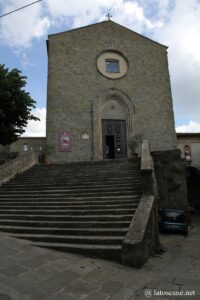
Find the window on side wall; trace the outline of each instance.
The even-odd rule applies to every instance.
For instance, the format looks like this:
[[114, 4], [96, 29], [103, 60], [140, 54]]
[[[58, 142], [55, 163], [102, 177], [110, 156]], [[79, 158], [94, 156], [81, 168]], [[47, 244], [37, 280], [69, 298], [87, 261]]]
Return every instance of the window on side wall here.
[[23, 147], [23, 151], [26, 152], [28, 151], [28, 144], [24, 144]]

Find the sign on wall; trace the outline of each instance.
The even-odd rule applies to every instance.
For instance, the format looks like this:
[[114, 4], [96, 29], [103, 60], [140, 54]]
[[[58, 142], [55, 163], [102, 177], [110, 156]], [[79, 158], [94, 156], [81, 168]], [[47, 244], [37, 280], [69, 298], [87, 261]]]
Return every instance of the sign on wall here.
[[59, 133], [59, 150], [64, 152], [67, 151], [71, 151], [72, 146], [71, 139], [71, 132], [69, 131], [63, 131]]

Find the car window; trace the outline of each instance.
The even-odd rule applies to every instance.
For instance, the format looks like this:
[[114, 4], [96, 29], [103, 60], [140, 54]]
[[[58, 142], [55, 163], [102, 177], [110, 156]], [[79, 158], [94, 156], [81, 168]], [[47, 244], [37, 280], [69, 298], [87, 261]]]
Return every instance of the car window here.
[[184, 214], [182, 212], [178, 212], [168, 211], [170, 212], [165, 212], [163, 216], [163, 220], [166, 221], [170, 222], [181, 223], [185, 222], [186, 219]]

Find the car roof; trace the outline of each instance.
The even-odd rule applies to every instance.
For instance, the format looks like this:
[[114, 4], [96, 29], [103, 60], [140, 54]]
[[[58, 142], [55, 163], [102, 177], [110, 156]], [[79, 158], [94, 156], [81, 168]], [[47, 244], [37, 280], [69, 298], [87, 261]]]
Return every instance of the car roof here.
[[167, 212], [175, 212], [184, 213], [184, 211], [183, 210], [169, 209], [165, 209], [162, 211]]

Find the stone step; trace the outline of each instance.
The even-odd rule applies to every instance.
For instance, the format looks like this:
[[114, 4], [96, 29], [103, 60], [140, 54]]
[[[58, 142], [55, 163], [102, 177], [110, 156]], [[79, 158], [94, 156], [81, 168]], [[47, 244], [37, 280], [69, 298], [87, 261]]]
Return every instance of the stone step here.
[[43, 166], [38, 165], [17, 176], [9, 182], [0, 187], [0, 231], [6, 232], [10, 235], [18, 238], [31, 240], [34, 245], [65, 251], [119, 260], [123, 242], [136, 210], [141, 196], [141, 175], [139, 169], [139, 160], [133, 163], [127, 160], [116, 161], [77, 163]]
[[96, 236], [102, 236], [100, 235], [107, 236], [122, 236], [124, 237], [128, 230], [128, 228], [71, 228], [65, 227], [67, 228], [51, 227], [43, 227], [45, 228], [37, 227], [27, 226], [28, 224], [23, 225], [25, 226], [19, 226], [13, 225], [15, 226], [7, 225], [0, 225], [0, 230], [6, 232], [15, 233], [30, 234], [39, 234], [68, 235], [81, 236], [79, 235], [91, 236], [89, 235]]
[[[61, 197], [57, 197], [56, 200], [59, 201], [74, 201], [74, 202], [82, 200], [89, 201], [99, 201], [104, 200], [102, 201], [111, 200], [126, 200], [131, 199], [129, 200], [139, 199], [140, 195], [139, 191], [137, 194], [135, 192], [134, 196], [130, 195], [125, 195], [105, 196], [97, 196], [77, 197], [71, 197], [64, 195]], [[45, 201], [49, 200], [50, 201], [55, 200], [55, 197], [32, 197], [22, 197], [22, 196], [18, 199], [20, 199], [20, 201], [26, 200], [24, 201], [30, 201], [27, 199], [34, 199], [34, 201], [40, 201], [45, 200]], [[15, 197], [11, 195], [12, 196], [1, 197], [1, 201], [2, 200], [12, 201], [17, 198]]]
[[62, 172], [71, 172], [69, 173], [76, 172], [90, 172], [94, 171], [95, 172], [99, 171], [103, 172], [106, 171], [108, 172], [114, 170], [134, 170], [140, 168], [140, 161], [136, 162], [138, 163], [128, 163], [114, 164], [116, 163], [110, 164], [110, 165], [106, 162], [103, 167], [99, 164], [100, 165], [96, 164], [93, 165], [89, 164], [84, 166], [79, 163], [77, 166], [65, 164], [57, 164], [55, 163], [51, 165], [35, 165], [31, 170], [27, 170], [25, 173], [27, 174], [31, 172], [31, 173], [38, 172], [57, 172], [55, 173]]
[[[38, 206], [34, 205], [27, 205], [21, 204], [23, 205], [18, 205], [12, 204], [14, 205], [7, 205], [9, 204], [2, 205], [0, 201], [0, 210], [3, 210], [12, 208], [12, 210], [17, 210], [15, 211], [24, 210], [56, 210], [64, 210], [68, 209], [69, 210], [89, 210], [93, 211], [102, 208], [102, 205], [79, 205], [64, 205], [66, 206], [60, 205], [53, 205], [55, 206], [47, 205], [43, 205], [39, 204]], [[138, 204], [134, 203], [136, 204], [124, 204], [118, 205], [114, 204], [110, 205], [104, 205], [104, 208], [105, 210], [110, 209], [136, 209]]]
[[3, 198], [9, 198], [14, 197], [15, 199], [23, 197], [26, 197], [33, 198], [42, 196], [43, 198], [48, 197], [46, 198], [51, 198], [70, 197], [82, 197], [80, 196], [88, 197], [97, 195], [100, 196], [100, 195], [105, 197], [107, 196], [130, 195], [140, 192], [141, 188], [140, 187], [136, 187], [131, 190], [126, 190], [120, 191], [122, 190], [110, 191], [95, 191], [88, 192], [90, 191], [80, 192], [67, 192], [69, 191], [63, 192], [53, 192], [41, 193], [39, 192], [31, 194], [27, 193], [19, 193], [21, 192], [15, 193], [5, 193], [1, 193], [0, 196], [0, 200]]
[[28, 194], [18, 195], [4, 195], [0, 196], [0, 206], [1, 204], [12, 203], [18, 203], [22, 202], [27, 203], [38, 203], [42, 202], [51, 203], [71, 203], [71, 202], [78, 203], [86, 203], [87, 201], [92, 203], [96, 202], [103, 203], [113, 203], [115, 200], [119, 202], [121, 200], [122, 204], [129, 200], [132, 203], [136, 201], [136, 203], [139, 199], [141, 195], [140, 191], [136, 191], [138, 192], [134, 192], [134, 196], [132, 193], [122, 194], [104, 194], [106, 195], [102, 194], [103, 195], [96, 193], [97, 194], [85, 195], [83, 194], [82, 196], [78, 195], [73, 196], [73, 194], [67, 195], [68, 194], [63, 194], [57, 195], [55, 198], [53, 195], [49, 194], [48, 195], [42, 194], [37, 195], [29, 197], [29, 195]]
[[65, 187], [72, 186], [95, 186], [99, 184], [100, 183], [104, 185], [116, 186], [120, 185], [124, 183], [131, 185], [133, 184], [135, 179], [140, 180], [140, 178], [132, 178], [134, 177], [125, 178], [125, 177], [117, 179], [115, 178], [106, 178], [98, 179], [94, 177], [95, 178], [90, 178], [90, 180], [85, 179], [74, 179], [74, 178], [70, 180], [59, 180], [57, 177], [54, 181], [54, 179], [45, 179], [47, 180], [42, 179], [21, 181], [20, 180], [16, 181], [13, 179], [12, 183], [7, 184], [8, 188], [9, 186], [13, 187], [14, 185], [21, 186], [27, 185], [32, 186], [41, 186], [48, 183], [48, 186], [54, 186], [52, 187], [61, 186]]
[[94, 214], [97, 215], [104, 215], [102, 216], [109, 215], [128, 215], [135, 212], [135, 208], [128, 209], [124, 208], [116, 209], [96, 209], [92, 210], [88, 209], [80, 209], [78, 210], [74, 209], [68, 210], [70, 209], [65, 209], [59, 210], [61, 209], [54, 208], [50, 210], [43, 209], [37, 208], [39, 209], [24, 210], [20, 208], [21, 209], [12, 209], [14, 208], [7, 209], [3, 208], [5, 209], [1, 209], [0, 214], [10, 214], [17, 215], [15, 214], [24, 215], [47, 215], [51, 214], [63, 216], [69, 216], [67, 215], [76, 216], [81, 216], [85, 215], [89, 216]]
[[105, 174], [105, 176], [97, 176], [93, 175], [89, 176], [82, 175], [78, 176], [72, 176], [68, 177], [64, 176], [64, 174], [52, 176], [48, 176], [44, 174], [43, 176], [26, 176], [25, 178], [15, 177], [12, 182], [15, 183], [20, 182], [27, 183], [42, 182], [47, 182], [47, 181], [59, 183], [76, 182], [83, 182], [87, 181], [91, 182], [106, 181], [118, 181], [123, 180], [125, 181], [135, 179], [140, 179], [140, 176], [133, 173], [134, 174], [121, 175], [120, 173], [119, 175], [113, 174], [113, 176], [109, 176], [108, 174]]
[[95, 244], [112, 245], [117, 245], [122, 244], [124, 237], [122, 236], [95, 236], [97, 235], [87, 236], [60, 235], [46, 234], [23, 234], [14, 233], [10, 234], [12, 237], [16, 237], [22, 239], [26, 239], [37, 242], [37, 241], [41, 242], [58, 243], [66, 243], [87, 244], [92, 244], [97, 245]]
[[30, 179], [31, 177], [41, 179], [47, 178], [48, 179], [55, 179], [60, 178], [60, 180], [71, 180], [72, 178], [79, 179], [83, 178], [83, 177], [87, 180], [93, 178], [91, 177], [96, 177], [97, 179], [106, 178], [116, 178], [128, 177], [126, 178], [133, 176], [140, 177], [141, 175], [139, 171], [134, 170], [124, 171], [119, 170], [119, 171], [112, 172], [108, 172], [100, 173], [101, 172], [95, 173], [89, 173], [91, 172], [83, 173], [79, 172], [76, 174], [71, 173], [67, 174], [62, 172], [58, 173], [46, 173], [30, 174], [16, 175], [15, 180], [21, 180], [21, 181]]
[[127, 187], [131, 187], [136, 184], [138, 184], [138, 181], [137, 183], [133, 181], [117, 182], [110, 183], [105, 181], [106, 182], [95, 182], [97, 183], [91, 182], [85, 182], [71, 183], [59, 184], [61, 183], [55, 184], [51, 183], [46, 184], [40, 183], [28, 185], [23, 183], [19, 184], [6, 184], [4, 185], [2, 191], [4, 188], [8, 191], [9, 190], [13, 190], [24, 189], [22, 190], [31, 189], [31, 190], [35, 189], [39, 190], [44, 189], [54, 189], [58, 187], [62, 188], [61, 189], [65, 188], [66, 189], [70, 187], [70, 188], [75, 189], [80, 187], [81, 189], [88, 188], [99, 188], [103, 189], [104, 187], [107, 188], [117, 188], [122, 186]]
[[31, 180], [31, 178], [36, 180], [39, 179], [56, 179], [60, 178], [60, 180], [64, 180], [66, 181], [70, 180], [74, 178], [74, 179], [78, 180], [82, 178], [89, 180], [95, 177], [95, 178], [99, 179], [108, 178], [115, 178], [117, 179], [125, 177], [125, 178], [129, 178], [132, 176], [138, 177], [138, 179], [141, 175], [139, 171], [132, 170], [126, 171], [120, 170], [116, 172], [92, 173], [88, 172], [85, 174], [80, 172], [76, 174], [71, 173], [67, 174], [62, 172], [58, 173], [46, 173], [30, 174], [16, 175], [15, 180], [19, 180], [21, 181], [26, 180]]
[[6, 213], [2, 214], [0, 212], [0, 220], [19, 220], [28, 221], [26, 220], [35, 221], [48, 221], [77, 222], [83, 222], [81, 221], [88, 222], [93, 222], [100, 221], [113, 222], [118, 221], [116, 222], [127, 221], [131, 222], [134, 213], [129, 212], [129, 215], [108, 215], [79, 215], [66, 215], [68, 216], [63, 215], [45, 214], [34, 215], [32, 214], [28, 215], [16, 213], [15, 215], [13, 211], [13, 214], [8, 213], [7, 215]]
[[9, 184], [7, 183], [2, 186], [1, 185], [0, 191], [4, 192], [5, 191], [11, 191], [9, 192], [16, 191], [33, 191], [37, 189], [38, 190], [52, 190], [56, 189], [58, 190], [67, 189], [76, 190], [78, 187], [80, 190], [84, 190], [91, 189], [89, 190], [102, 189], [108, 189], [106, 190], [112, 189], [116, 189], [120, 188], [121, 189], [132, 188], [133, 185], [136, 185], [141, 184], [139, 180], [133, 180], [129, 182], [119, 183], [115, 185], [109, 185], [105, 183], [98, 182], [94, 185], [91, 185], [86, 182], [85, 184], [78, 184], [74, 185], [69, 183], [64, 185], [63, 184], [51, 185], [47, 183], [45, 184], [30, 185], [30, 186], [22, 183], [20, 184], [11, 184], [11, 181]]
[[66, 182], [54, 181], [47, 180], [45, 183], [45, 181], [31, 182], [13, 182], [6, 185], [5, 184], [5, 188], [21, 188], [21, 187], [26, 189], [27, 186], [31, 187], [31, 189], [37, 189], [43, 187], [47, 188], [47, 190], [49, 186], [53, 188], [57, 187], [68, 188], [69, 186], [73, 188], [76, 188], [80, 186], [83, 187], [98, 187], [103, 186], [108, 187], [108, 186], [113, 188], [114, 187], [120, 186], [124, 184], [131, 187], [135, 184], [136, 184], [133, 179], [128, 180], [124, 179], [109, 181], [108, 179], [97, 181], [93, 180], [89, 181], [88, 182], [83, 180]]
[[15, 199], [11, 200], [1, 200], [0, 203], [1, 206], [9, 206], [7, 207], [14, 206], [19, 206], [23, 205], [30, 206], [64, 206], [77, 206], [79, 207], [87, 205], [95, 206], [110, 205], [130, 205], [128, 204], [133, 205], [131, 204], [137, 205], [139, 201], [139, 197], [134, 197], [134, 196], [130, 199], [125, 199], [119, 200], [115, 199], [107, 200], [109, 199], [96, 201], [92, 200], [93, 201], [87, 200], [88, 199], [78, 201], [76, 200], [69, 201], [68, 199], [66, 200], [64, 199], [60, 200], [54, 199], [50, 201], [45, 200], [47, 199], [37, 201], [37, 199], [27, 200], [28, 199], [22, 200], [21, 199], [16, 201]]
[[2, 188], [6, 187], [13, 188], [16, 186], [16, 188], [21, 188], [28, 187], [32, 188], [39, 187], [45, 188], [54, 187], [52, 188], [59, 187], [57, 188], [62, 187], [60, 188], [66, 187], [70, 187], [75, 188], [78, 186], [82, 187], [82, 188], [90, 186], [90, 183], [92, 187], [97, 187], [110, 186], [107, 184], [111, 184], [115, 187], [116, 185], [123, 186], [130, 186], [135, 183], [140, 183], [140, 178], [135, 177], [134, 179], [133, 176], [131, 180], [120, 181], [122, 180], [116, 181], [111, 183], [106, 180], [100, 181], [84, 181], [80, 180], [75, 182], [69, 181], [67, 181], [63, 183], [60, 181], [53, 185], [52, 182], [50, 183], [47, 181], [41, 182], [41, 180], [40, 180], [34, 184], [28, 186], [23, 182], [25, 181], [14, 182], [14, 179], [9, 182], [6, 183], [2, 186], [0, 187]]
[[18, 219], [20, 220], [14, 219], [0, 219], [0, 224], [3, 228], [6, 226], [12, 226], [10, 227], [16, 226], [20, 227], [21, 226], [29, 226], [43, 229], [41, 228], [51, 228], [53, 227], [66, 229], [67, 228], [76, 228], [79, 230], [85, 229], [89, 229], [94, 228], [92, 229], [113, 228], [118, 229], [125, 228], [129, 227], [130, 223], [130, 221], [116, 221], [118, 220], [110, 221], [99, 221], [95, 220], [91, 221], [88, 220], [84, 221], [74, 221], [76, 222], [71, 221], [65, 222], [67, 221], [59, 221], [49, 220], [51, 221], [43, 220], [24, 220]]
[[120, 256], [122, 248], [122, 245], [99, 245], [89, 244], [85, 245], [85, 244], [58, 243], [35, 242], [34, 242], [30, 243], [34, 246], [56, 250], [64, 252], [68, 252], [73, 253], [84, 255], [92, 257], [99, 257], [101, 258], [120, 261], [121, 256]]
[[84, 167], [74, 168], [67, 168], [65, 167], [61, 168], [61, 166], [56, 164], [52, 164], [52, 165], [47, 167], [41, 165], [37, 167], [35, 165], [30, 171], [30, 169], [18, 175], [23, 177], [26, 174], [67, 174], [65, 175], [74, 174], [72, 175], [81, 174], [96, 174], [101, 173], [99, 174], [119, 172], [120, 171], [125, 172], [138, 171], [140, 168], [140, 164], [138, 165], [126, 164], [128, 165], [118, 165], [120, 166], [115, 165], [104, 167], [105, 168], [99, 167], [88, 167], [82, 168]]
[[[135, 192], [134, 195], [115, 195], [97, 196], [93, 195], [87, 196], [80, 196], [74, 197], [66, 195], [61, 195], [60, 197], [56, 197], [56, 199], [61, 199], [61, 200], [65, 198], [68, 200], [82, 200], [86, 199], [90, 200], [94, 199], [98, 200], [105, 199], [109, 200], [110, 199], [133, 199], [141, 194], [139, 190], [136, 194]], [[44, 197], [43, 195], [36, 197], [33, 195], [29, 195], [29, 199], [49, 199], [53, 199], [55, 198], [54, 195], [49, 195], [48, 197]], [[6, 196], [2, 196], [0, 201], [4, 199], [16, 199], [15, 195], [4, 195]], [[23, 196], [18, 197], [21, 199], [27, 199], [27, 197]]]
[[132, 159], [116, 159], [112, 160], [110, 159], [94, 161], [70, 162], [64, 162], [56, 163], [49, 165], [43, 165], [37, 164], [33, 167], [36, 169], [37, 168], [41, 169], [41, 168], [45, 169], [46, 168], [51, 169], [55, 168], [66, 169], [73, 169], [77, 168], [83, 169], [87, 167], [91, 169], [94, 168], [98, 168], [98, 167], [102, 169], [102, 165], [104, 169], [105, 168], [110, 168], [113, 166], [120, 166], [124, 167], [128, 166], [137, 165], [139, 164], [141, 159], [139, 158], [136, 158]]
[[89, 173], [86, 175], [79, 173], [76, 175], [71, 174], [69, 175], [63, 174], [62, 172], [57, 174], [43, 173], [45, 174], [27, 174], [23, 175], [23, 177], [19, 174], [15, 176], [13, 180], [17, 181], [32, 180], [30, 179], [38, 181], [36, 179], [45, 180], [46, 178], [51, 180], [56, 179], [54, 180], [58, 179], [61, 181], [68, 181], [73, 179], [78, 180], [83, 179], [90, 180], [95, 178], [100, 179], [111, 178], [115, 178], [116, 180], [124, 177], [126, 178], [130, 178], [131, 176], [136, 178], [140, 178], [141, 176], [140, 172], [138, 171], [132, 171], [121, 173], [119, 170], [119, 172], [100, 174], [99, 175], [95, 174], [89, 174]]
[[0, 191], [0, 195], [7, 195], [9, 191], [9, 194], [15, 194], [15, 193], [19, 194], [23, 194], [30, 193], [35, 195], [37, 194], [56, 193], [68, 193], [79, 192], [83, 193], [90, 192], [103, 192], [101, 191], [110, 192], [114, 192], [119, 190], [122, 191], [134, 191], [134, 188], [140, 188], [141, 184], [139, 182], [137, 183], [133, 183], [132, 185], [120, 186], [105, 186], [105, 185], [101, 187], [93, 186], [95, 187], [74, 187], [74, 188], [63, 186], [59, 188], [57, 186], [53, 187], [54, 186], [49, 186], [48, 189], [43, 188], [42, 190], [30, 189], [18, 188], [17, 190], [13, 188], [14, 189], [8, 188], [1, 188]]

